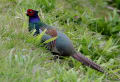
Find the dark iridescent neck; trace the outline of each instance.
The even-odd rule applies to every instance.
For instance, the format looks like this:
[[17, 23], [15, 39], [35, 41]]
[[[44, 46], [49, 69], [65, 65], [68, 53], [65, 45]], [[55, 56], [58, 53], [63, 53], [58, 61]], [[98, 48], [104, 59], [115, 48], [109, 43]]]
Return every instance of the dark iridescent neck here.
[[31, 23], [35, 23], [40, 22], [40, 20], [39, 16], [34, 16], [36, 17], [29, 17], [29, 22]]

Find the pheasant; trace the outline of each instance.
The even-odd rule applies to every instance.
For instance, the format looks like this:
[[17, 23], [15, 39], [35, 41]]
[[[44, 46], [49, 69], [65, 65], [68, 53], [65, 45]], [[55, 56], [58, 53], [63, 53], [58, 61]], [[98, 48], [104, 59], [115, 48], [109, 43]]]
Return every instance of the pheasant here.
[[104, 69], [100, 66], [95, 63], [91, 60], [81, 54], [82, 53], [77, 52], [73, 46], [72, 42], [71, 41], [65, 34], [60, 31], [56, 30], [56, 28], [48, 25], [42, 22], [39, 17], [38, 15], [38, 11], [30, 9], [28, 9], [26, 15], [27, 13], [27, 15], [29, 18], [29, 31], [33, 31], [31, 30], [36, 29], [36, 31], [34, 35], [37, 35], [41, 33], [41, 31], [44, 31], [42, 30], [47, 29], [46, 33], [47, 34], [42, 37], [42, 42], [43, 42], [53, 37], [56, 37], [57, 36], [56, 40], [55, 40], [51, 43], [47, 43], [50, 44], [46, 46], [49, 46], [51, 52], [57, 53], [59, 56], [65, 56], [63, 57], [68, 56], [70, 56], [77, 60], [83, 64], [87, 66], [92, 68], [93, 69], [98, 70], [96, 71], [103, 72], [104, 74]]

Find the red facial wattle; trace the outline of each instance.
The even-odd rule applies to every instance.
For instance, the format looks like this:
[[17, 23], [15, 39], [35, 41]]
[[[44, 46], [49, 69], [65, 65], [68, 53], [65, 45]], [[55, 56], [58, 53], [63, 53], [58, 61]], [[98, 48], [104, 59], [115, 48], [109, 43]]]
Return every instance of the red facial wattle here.
[[35, 14], [34, 10], [30, 9], [27, 10], [27, 15], [30, 16], [34, 16], [34, 12]]

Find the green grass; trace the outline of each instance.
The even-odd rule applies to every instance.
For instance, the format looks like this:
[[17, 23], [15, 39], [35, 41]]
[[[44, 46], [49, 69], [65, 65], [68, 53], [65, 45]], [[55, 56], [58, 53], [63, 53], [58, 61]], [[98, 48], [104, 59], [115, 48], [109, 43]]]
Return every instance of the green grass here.
[[[120, 22], [119, 15], [114, 10], [113, 12], [106, 9], [107, 3], [103, 0], [98, 1], [90, 0], [34, 0], [0, 0], [0, 82], [56, 82], [102, 82], [106, 81], [110, 82], [116, 80], [116, 78], [120, 78], [120, 35], [119, 33], [120, 29]], [[112, 76], [103, 74], [96, 71], [90, 68], [83, 66], [82, 64], [70, 57], [63, 60], [59, 60], [59, 58], [57, 61], [51, 60], [54, 56], [48, 51], [45, 48], [38, 46], [38, 42], [34, 42], [36, 41], [34, 37], [28, 32], [28, 19], [25, 13], [27, 9], [29, 9], [30, 8], [35, 9], [39, 11], [39, 13], [41, 20], [50, 25], [55, 26], [66, 34], [72, 41], [77, 51], [82, 53], [89, 58], [90, 58], [98, 64], [99, 64], [107, 70]], [[72, 63], [72, 67], [70, 63]]]

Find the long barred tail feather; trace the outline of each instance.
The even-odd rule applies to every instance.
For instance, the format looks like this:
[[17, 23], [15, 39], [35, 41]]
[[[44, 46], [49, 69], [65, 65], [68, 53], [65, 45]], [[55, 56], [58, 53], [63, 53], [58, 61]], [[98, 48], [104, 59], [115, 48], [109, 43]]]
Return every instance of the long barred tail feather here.
[[79, 53], [75, 53], [77, 54], [72, 55], [73, 58], [79, 61], [85, 65], [92, 68], [96, 70], [104, 73], [104, 69], [100, 66], [95, 63], [91, 60]]

